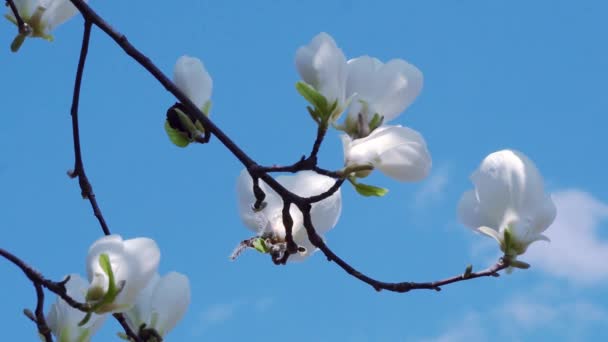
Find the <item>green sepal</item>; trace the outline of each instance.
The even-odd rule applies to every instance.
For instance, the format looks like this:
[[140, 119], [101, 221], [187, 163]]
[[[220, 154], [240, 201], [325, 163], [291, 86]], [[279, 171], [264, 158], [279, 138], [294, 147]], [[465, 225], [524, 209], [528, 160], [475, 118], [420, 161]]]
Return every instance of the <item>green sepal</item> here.
[[372, 119], [369, 123], [369, 131], [371, 132], [373, 131], [380, 126], [381, 126], [384, 120], [384, 117], [377, 113], [375, 113]]
[[131, 341], [131, 340], [126, 333], [122, 332], [118, 332], [117, 335], [120, 339], [127, 341]]
[[172, 128], [167, 120], [166, 119], [164, 126], [166, 132], [171, 142], [175, 145], [182, 148], [187, 146], [191, 143], [190, 142], [186, 136], [182, 133], [177, 130]]
[[91, 312], [87, 312], [85, 316], [78, 324], [79, 327], [81, 327], [88, 323], [88, 322], [92, 316], [92, 314]]
[[256, 250], [261, 253], [265, 254], [269, 252], [269, 248], [267, 247], [265, 242], [263, 238], [257, 238], [253, 240], [251, 246]]
[[[14, 17], [9, 15], [10, 14], [5, 14], [4, 17], [12, 23], [17, 26], [18, 24], [15, 18]], [[23, 17], [22, 19], [24, 19]]]
[[463, 278], [466, 279], [470, 278], [470, 277], [472, 273], [473, 268], [471, 264], [469, 264], [466, 268], [464, 273], [463, 274]]
[[205, 116], [209, 117], [211, 109], [212, 104], [211, 100], [209, 100], [205, 102], [205, 103], [201, 109], [201, 110]]
[[321, 122], [321, 118], [320, 118], [318, 113], [312, 107], [308, 106], [307, 105], [307, 110], [313, 120], [319, 124]]
[[531, 265], [525, 262], [518, 260], [511, 260], [509, 264], [510, 267], [522, 269], [526, 269], [530, 268]]
[[20, 33], [15, 37], [10, 46], [10, 48], [12, 52], [17, 52], [20, 48], [24, 42], [27, 37], [26, 35]]
[[298, 81], [296, 84], [296, 89], [300, 94], [302, 96], [311, 104], [316, 108], [324, 111], [327, 109], [328, 105], [327, 99], [311, 86], [306, 83], [302, 81]]
[[354, 177], [349, 177], [348, 179], [358, 193], [363, 196], [368, 197], [374, 196], [381, 197], [387, 194], [389, 190], [385, 188], [378, 187], [362, 183], [358, 183]]

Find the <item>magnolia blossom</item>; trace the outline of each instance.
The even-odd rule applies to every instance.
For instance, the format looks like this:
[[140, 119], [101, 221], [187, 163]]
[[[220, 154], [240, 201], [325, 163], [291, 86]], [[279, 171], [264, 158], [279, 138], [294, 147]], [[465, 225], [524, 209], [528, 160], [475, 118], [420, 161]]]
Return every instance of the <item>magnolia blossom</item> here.
[[431, 158], [424, 139], [420, 133], [407, 127], [399, 126], [383, 126], [378, 128], [365, 138], [353, 139], [347, 134], [341, 135], [343, 146], [346, 166], [363, 165], [370, 165], [384, 173], [388, 176], [399, 181], [418, 181], [428, 176], [432, 163]]
[[540, 240], [549, 241], [547, 237], [542, 234], [554, 221], [556, 214], [556, 208], [550, 196], [544, 193], [543, 179], [534, 163], [523, 154], [512, 150], [503, 150], [491, 154], [484, 159], [478, 169], [471, 175], [471, 179], [475, 186], [475, 190], [465, 192], [460, 200], [458, 211], [459, 217], [461, 222], [472, 229], [496, 239], [507, 256], [514, 258], [518, 255], [523, 254], [531, 243]]
[[[260, 187], [266, 195], [264, 200], [265, 205], [259, 210], [252, 208], [256, 200], [253, 191], [253, 182], [248, 172], [244, 169], [238, 178], [237, 185], [239, 212], [242, 220], [245, 225], [259, 236], [268, 237], [277, 242], [285, 242], [285, 229], [282, 216], [283, 202], [280, 196], [265, 183], [260, 180]], [[328, 190], [335, 182], [332, 178], [318, 174], [312, 171], [303, 171], [291, 176], [280, 176], [275, 179], [288, 190], [302, 197], [308, 197], [320, 194]], [[312, 204], [311, 213], [312, 224], [318, 234], [322, 235], [335, 226], [341, 213], [342, 202], [340, 189], [327, 198], [319, 202]], [[306, 250], [290, 256], [289, 260], [301, 260], [311, 255], [315, 248], [309, 240], [304, 226], [302, 213], [292, 204], [289, 211], [293, 220], [292, 231], [294, 242]]]
[[298, 48], [295, 61], [297, 69], [303, 81], [311, 86], [326, 98], [330, 105], [337, 100], [338, 106], [337, 112], [341, 112], [344, 108], [345, 98], [345, 88], [347, 73], [346, 59], [342, 50], [338, 48], [333, 38], [326, 33], [322, 32], [313, 38], [313, 39], [308, 45]]
[[[49, 326], [52, 332], [60, 342], [86, 342], [98, 331], [105, 320], [105, 315], [101, 315], [93, 314], [87, 323], [82, 326], [77, 326], [87, 314], [71, 307], [62, 299], [58, 297], [55, 303], [53, 303], [46, 318]], [[69, 280], [66, 284], [67, 295], [79, 302], [84, 302], [86, 293], [89, 283], [77, 274], [71, 274]]]
[[[58, 26], [65, 22], [72, 17], [78, 12], [77, 8], [72, 4], [70, 0], [13, 0], [21, 17], [33, 30], [32, 36], [46, 38], [44, 39], [52, 40], [50, 33]], [[16, 24], [18, 23], [10, 7], [5, 18]]]
[[147, 238], [139, 238], [124, 240], [119, 235], [109, 235], [99, 239], [90, 247], [87, 258], [87, 273], [91, 284], [87, 294], [87, 300], [94, 304], [102, 300], [108, 292], [110, 280], [108, 276], [100, 264], [100, 257], [103, 253], [108, 256], [116, 287], [121, 290], [114, 300], [101, 306], [96, 312], [122, 312], [132, 307], [139, 292], [146, 287], [156, 273], [160, 259], [160, 252], [154, 240]]
[[[383, 118], [385, 123], [395, 118], [412, 103], [421, 91], [423, 83], [423, 76], [420, 70], [403, 60], [399, 59], [394, 59], [384, 64], [379, 60], [368, 56], [363, 56], [348, 61], [347, 71], [346, 95], [353, 96], [346, 123], [348, 131], [359, 129], [359, 114], [367, 127], [376, 113]], [[369, 132], [358, 132], [358, 136], [366, 136]]]
[[200, 59], [183, 55], [176, 62], [174, 69], [173, 80], [176, 85], [197, 107], [205, 112], [204, 108], [207, 104], [211, 97], [213, 85], [212, 79]]
[[138, 331], [143, 324], [148, 328], [154, 329], [159, 335], [164, 336], [177, 325], [177, 323], [184, 315], [190, 302], [191, 294], [189, 280], [185, 275], [174, 272], [170, 272], [161, 278], [157, 272], [149, 283], [147, 287], [140, 292], [132, 309], [126, 312], [125, 315], [129, 324], [134, 331]]

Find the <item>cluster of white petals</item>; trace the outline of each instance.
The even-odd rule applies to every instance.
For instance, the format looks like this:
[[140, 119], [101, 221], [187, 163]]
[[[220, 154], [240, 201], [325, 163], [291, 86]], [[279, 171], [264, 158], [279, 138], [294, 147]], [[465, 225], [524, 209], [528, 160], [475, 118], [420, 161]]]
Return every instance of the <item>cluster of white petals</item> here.
[[[243, 223], [260, 237], [267, 237], [276, 242], [285, 242], [285, 233], [282, 216], [283, 202], [280, 196], [264, 182], [260, 180], [260, 187], [266, 195], [264, 200], [265, 204], [260, 211], [252, 208], [256, 200], [253, 191], [253, 182], [248, 172], [243, 169], [237, 181], [237, 188], [239, 211]], [[335, 182], [332, 178], [309, 171], [303, 171], [291, 176], [280, 176], [275, 179], [288, 190], [302, 197], [308, 197], [320, 194], [328, 190]], [[312, 223], [317, 233], [321, 236], [335, 226], [341, 213], [342, 203], [340, 189], [327, 198], [319, 202], [312, 204], [311, 213]], [[290, 261], [303, 260], [314, 252], [315, 248], [309, 240], [303, 224], [303, 215], [293, 204], [290, 208], [290, 214], [293, 220], [292, 232], [294, 241], [298, 246], [306, 249], [289, 257]]]
[[90, 247], [86, 261], [88, 278], [91, 283], [88, 293], [101, 293], [105, 294], [108, 290], [110, 282], [108, 276], [100, 264], [99, 259], [102, 254], [107, 255], [113, 272], [115, 284], [122, 288], [115, 299], [100, 309], [99, 312], [121, 312], [132, 307], [139, 292], [145, 288], [157, 271], [160, 259], [160, 252], [154, 240], [147, 238], [139, 238], [124, 240], [119, 235], [109, 235], [99, 239]]
[[125, 312], [128, 324], [134, 331], [138, 331], [143, 323], [148, 328], [154, 329], [160, 336], [164, 336], [177, 325], [178, 321], [184, 316], [190, 303], [191, 293], [189, 281], [185, 275], [175, 272], [171, 272], [160, 278], [159, 274], [155, 274], [149, 283], [139, 294], [134, 305], [130, 310]]
[[523, 254], [532, 242], [549, 239], [542, 234], [552, 223], [556, 215], [556, 208], [550, 196], [545, 193], [542, 176], [532, 161], [521, 152], [510, 150], [502, 150], [489, 155], [484, 159], [479, 167], [470, 177], [476, 188], [464, 193], [459, 203], [458, 210], [460, 221], [465, 225], [481, 233], [496, 239], [500, 245], [503, 252], [514, 259], [518, 255]]
[[346, 133], [342, 138], [344, 152], [345, 166], [371, 165], [398, 181], [417, 181], [426, 177], [431, 169], [432, 161], [424, 139], [421, 134], [407, 127], [380, 125], [396, 118], [414, 101], [421, 91], [423, 83], [423, 77], [421, 71], [411, 64], [401, 59], [393, 59], [386, 63], [369, 56], [363, 56], [346, 61], [343, 53], [328, 33], [321, 33], [314, 38], [310, 44], [299, 48], [296, 54], [296, 66], [303, 80], [311, 85], [329, 100], [335, 99], [348, 100], [340, 102], [348, 105], [348, 114], [343, 128]]
[[175, 65], [173, 75], [173, 80], [176, 85], [196, 106], [198, 108], [202, 110], [211, 98], [213, 85], [212, 79], [200, 59], [184, 55], [184, 56], [179, 57]]
[[[53, 303], [46, 318], [49, 326], [52, 332], [60, 342], [85, 342], [89, 341], [91, 336], [95, 334], [100, 328], [107, 317], [102, 315], [93, 314], [87, 323], [82, 326], [77, 325], [82, 321], [86, 314], [83, 312], [73, 308], [66, 303], [63, 299], [57, 298], [56, 302]], [[77, 274], [71, 274], [69, 281], [65, 284], [67, 295], [73, 299], [81, 303], [85, 301], [85, 294], [88, 288], [89, 283]]]
[[[96, 240], [89, 249], [86, 263], [89, 282], [74, 273], [66, 284], [67, 295], [78, 302], [89, 304], [93, 311], [87, 319], [87, 314], [70, 306], [59, 297], [47, 315], [49, 326], [60, 342], [87, 342], [100, 327], [105, 319], [107, 313], [115, 313], [124, 312], [130, 325], [136, 332], [144, 323], [147, 329], [154, 329], [162, 336], [175, 327], [178, 321], [183, 317], [190, 302], [190, 285], [187, 277], [176, 272], [172, 272], [161, 278], [157, 272], [160, 259], [160, 252], [154, 240], [147, 238], [139, 238], [124, 240], [119, 235], [109, 235]], [[104, 264], [101, 259], [109, 261]]]

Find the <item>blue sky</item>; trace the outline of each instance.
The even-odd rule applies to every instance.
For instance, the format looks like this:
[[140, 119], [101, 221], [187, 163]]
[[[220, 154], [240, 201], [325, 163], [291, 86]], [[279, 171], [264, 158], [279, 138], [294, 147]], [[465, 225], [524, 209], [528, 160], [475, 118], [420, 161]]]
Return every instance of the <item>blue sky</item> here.
[[[415, 184], [400, 184], [376, 174], [367, 181], [391, 189], [383, 199], [361, 198], [350, 187], [343, 187], [344, 209], [338, 226], [325, 236], [330, 246], [353, 265], [372, 276], [389, 281], [428, 281], [455, 275], [471, 262], [477, 270], [491, 265], [499, 254], [494, 242], [463, 227], [456, 219], [456, 204], [462, 192], [473, 187], [467, 177], [487, 154], [506, 147], [523, 151], [537, 164], [558, 207], [558, 217], [547, 233], [553, 243], [533, 246], [523, 260], [531, 262], [533, 268], [496, 279], [482, 279], [448, 286], [441, 292], [379, 293], [350, 277], [319, 254], [302, 263], [277, 268], [264, 256], [251, 252], [230, 263], [228, 256], [239, 241], [250, 236], [237, 215], [234, 185], [242, 166], [218, 142], [181, 149], [170, 144], [163, 130], [165, 110], [175, 101], [167, 92], [98, 30], [94, 30], [81, 98], [81, 129], [85, 165], [111, 230], [127, 238], [146, 236], [156, 239], [161, 249], [161, 273], [175, 270], [189, 275], [194, 296], [186, 317], [166, 339], [172, 341], [290, 340], [295, 341], [478, 341], [605, 340], [608, 321], [608, 233], [608, 187], [605, 183], [608, 97], [604, 95], [608, 68], [606, 5], [603, 1], [358, 1], [174, 1], [171, 6], [137, 0], [120, 2], [91, 1], [91, 5], [169, 75], [177, 58], [185, 53], [202, 59], [214, 80], [212, 119], [261, 164], [289, 164], [310, 149], [316, 129], [293, 85], [298, 79], [294, 64], [295, 50], [321, 31], [330, 33], [349, 58], [368, 54], [382, 59], [403, 58], [423, 70], [425, 83], [421, 96], [396, 122], [411, 127], [425, 135], [434, 163], [430, 178]], [[3, 108], [3, 122], [0, 126], [0, 244], [55, 280], [75, 271], [84, 274], [86, 250], [102, 233], [87, 203], [80, 198], [77, 183], [66, 176], [73, 163], [69, 109], [83, 21], [78, 17], [56, 30], [55, 42], [28, 40], [17, 55], [8, 50], [16, 29], [7, 21], [0, 25]], [[6, 340], [36, 340], [34, 326], [20, 313], [24, 307], [34, 308], [34, 287], [12, 265], [0, 261], [2, 330]], [[336, 131], [329, 133], [320, 156], [323, 167], [339, 168], [342, 162], [341, 145]], [[109, 341], [120, 328], [109, 320], [95, 340]]]

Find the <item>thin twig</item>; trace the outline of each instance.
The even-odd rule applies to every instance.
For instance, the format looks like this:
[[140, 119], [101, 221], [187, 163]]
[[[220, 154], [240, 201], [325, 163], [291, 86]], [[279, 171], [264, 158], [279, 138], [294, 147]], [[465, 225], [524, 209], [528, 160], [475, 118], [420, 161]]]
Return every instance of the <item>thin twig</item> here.
[[131, 338], [133, 342], [142, 342], [142, 341], [139, 337], [131, 328], [127, 323], [122, 313], [116, 313], [112, 315], [121, 326], [127, 335], [127, 336]]
[[89, 200], [91, 206], [94, 214], [98, 221], [105, 235], [110, 235], [110, 231], [105, 219], [97, 202], [93, 188], [86, 174], [82, 158], [79, 127], [78, 112], [81, 84], [87, 56], [92, 24], [90, 21], [85, 18], [83, 38], [76, 75], [72, 100], [71, 113], [74, 151], [75, 161], [74, 170], [69, 174], [73, 178], [77, 177], [78, 179], [82, 197]]
[[53, 340], [50, 328], [49, 328], [44, 315], [44, 292], [42, 286], [38, 283], [34, 283], [35, 288], [37, 296], [37, 302], [35, 310], [35, 315], [38, 332], [45, 338], [46, 342], [52, 342]]
[[17, 23], [18, 29], [20, 34], [24, 34], [25, 35], [29, 34], [30, 30], [31, 30], [28, 25], [24, 22], [13, 0], [6, 0], [7, 5], [9, 6], [14, 16]]
[[317, 156], [318, 153], [327, 131], [327, 126], [323, 124], [319, 124], [318, 126], [317, 133], [309, 159], [314, 159], [315, 163], [315, 167], [316, 166]]
[[364, 274], [354, 268], [334, 253], [324, 242], [316, 232], [313, 226], [310, 213], [311, 205], [303, 205], [298, 208], [302, 211], [304, 219], [304, 225], [311, 243], [322, 251], [329, 261], [333, 261], [345, 271], [352, 276], [366, 283], [371, 286], [377, 291], [385, 290], [402, 293], [407, 292], [412, 290], [425, 289], [440, 291], [442, 286], [457, 282], [463, 281], [476, 278], [492, 276], [495, 277], [499, 276], [499, 271], [509, 267], [509, 263], [505, 260], [501, 259], [493, 266], [481, 272], [472, 272], [468, 274], [463, 274], [438, 281], [417, 283], [418, 282], [404, 282], [392, 283], [379, 281]]

